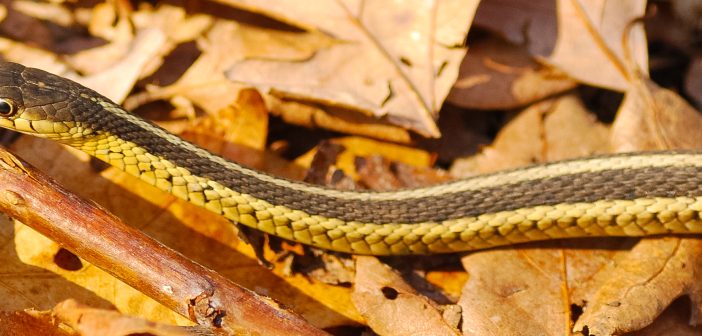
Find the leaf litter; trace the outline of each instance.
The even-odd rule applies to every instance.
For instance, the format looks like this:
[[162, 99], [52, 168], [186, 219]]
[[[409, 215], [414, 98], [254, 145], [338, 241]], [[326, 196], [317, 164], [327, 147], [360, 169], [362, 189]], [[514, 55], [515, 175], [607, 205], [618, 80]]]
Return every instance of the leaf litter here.
[[[0, 24], [0, 52], [4, 59], [38, 67], [78, 80], [188, 139], [230, 159], [273, 174], [343, 188], [384, 190], [440, 183], [448, 179], [539, 163], [611, 152], [650, 149], [700, 148], [698, 111], [676, 92], [684, 92], [696, 103], [695, 65], [678, 87], [663, 87], [648, 77], [647, 37], [680, 46], [655, 19], [657, 12], [675, 16], [684, 1], [676, 1], [671, 12], [667, 5], [617, 1], [590, 2], [577, 0], [516, 2], [511, 0], [455, 1], [431, 4], [408, 2], [381, 8], [376, 4], [323, 1], [308, 7], [262, 1], [219, 1], [219, 5], [172, 2], [156, 5], [118, 1], [90, 6], [14, 1], [5, 6]], [[699, 329], [700, 299], [696, 281], [700, 241], [693, 237], [591, 239], [539, 243], [465, 254], [454, 267], [437, 266], [443, 257], [395, 258], [354, 257], [315, 250], [271, 238], [259, 253], [275, 263], [272, 272], [259, 266], [255, 250], [240, 240], [238, 230], [223, 219], [159, 191], [113, 169], [96, 170], [86, 155], [45, 141], [22, 136], [11, 145], [12, 150], [82, 196], [93, 199], [130, 224], [241, 285], [282, 302], [316, 326], [334, 333], [366, 327], [379, 334], [596, 334], [656, 334], [656, 330], [692, 335]], [[169, 324], [190, 325], [187, 320], [22, 225], [8, 220], [2, 233], [6, 259], [3, 279], [5, 332], [18, 327], [62, 333], [24, 309], [57, 310], [62, 299], [74, 299], [93, 308], [71, 305], [67, 314], [97, 312], [98, 323], [77, 333], [100, 334], [115, 326], [157, 334], [180, 334]], [[472, 155], [435, 152], [419, 136], [470, 139]], [[579, 89], [586, 85], [624, 93], [620, 104], [595, 107]], [[408, 281], [382, 262], [397, 266], [398, 261], [425, 282]], [[303, 140], [285, 133], [321, 136], [325, 141], [296, 148]], [[120, 312], [165, 324], [155, 325], [95, 308], [117, 308]], [[601, 119], [601, 109], [619, 109], [612, 123]], [[649, 13], [647, 32], [631, 21]], [[465, 121], [487, 125], [479, 130], [459, 124]], [[693, 57], [695, 49], [686, 43], [685, 57]], [[467, 35], [469, 50], [462, 46]]]

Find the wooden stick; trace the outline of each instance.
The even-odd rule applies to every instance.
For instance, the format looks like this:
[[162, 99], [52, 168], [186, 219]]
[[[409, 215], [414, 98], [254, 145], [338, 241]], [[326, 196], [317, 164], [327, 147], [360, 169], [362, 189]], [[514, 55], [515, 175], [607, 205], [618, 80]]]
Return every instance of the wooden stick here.
[[233, 283], [219, 274], [200, 265], [150, 238], [138, 230], [127, 225], [98, 205], [74, 195], [45, 175], [0, 147], [0, 210], [29, 226], [96, 266], [102, 269], [175, 311], [202, 325], [214, 327], [230, 333], [257, 333], [263, 335], [327, 335], [323, 331], [312, 326], [299, 316], [281, 307], [271, 299], [257, 294]]

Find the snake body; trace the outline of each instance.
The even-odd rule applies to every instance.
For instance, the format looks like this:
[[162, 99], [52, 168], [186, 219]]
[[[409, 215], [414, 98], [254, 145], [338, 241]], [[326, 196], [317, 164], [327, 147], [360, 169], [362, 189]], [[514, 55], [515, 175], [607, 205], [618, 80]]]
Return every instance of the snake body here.
[[386, 192], [342, 191], [274, 177], [242, 166], [212, 154], [126, 111], [105, 97], [70, 80], [39, 70], [12, 63], [0, 63], [0, 127], [55, 140], [88, 153], [162, 190], [219, 214], [231, 221], [286, 239], [326, 249], [359, 254], [389, 255], [457, 252], [537, 240], [590, 236], [637, 236], [674, 233], [702, 233], [702, 152], [657, 152], [611, 155], [559, 162], [452, 181], [434, 186]]

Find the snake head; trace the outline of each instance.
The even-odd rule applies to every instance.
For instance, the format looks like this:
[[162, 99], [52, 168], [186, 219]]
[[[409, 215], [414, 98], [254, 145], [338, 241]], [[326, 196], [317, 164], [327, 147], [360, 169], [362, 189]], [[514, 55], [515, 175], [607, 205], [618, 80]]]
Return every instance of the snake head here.
[[86, 126], [92, 112], [98, 111], [101, 107], [97, 99], [92, 97], [103, 97], [96, 93], [74, 82], [41, 70], [27, 67], [19, 64], [7, 62], [0, 62], [0, 127], [9, 129], [24, 133], [68, 143], [75, 139], [80, 138], [84, 139], [94, 133], [93, 129]]

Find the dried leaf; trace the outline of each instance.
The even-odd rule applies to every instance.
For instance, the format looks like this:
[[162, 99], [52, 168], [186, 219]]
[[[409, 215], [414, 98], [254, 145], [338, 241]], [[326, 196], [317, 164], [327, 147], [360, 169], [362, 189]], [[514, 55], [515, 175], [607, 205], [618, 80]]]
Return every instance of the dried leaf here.
[[225, 78], [224, 71], [236, 62], [248, 57], [295, 59], [302, 59], [309, 58], [315, 49], [327, 45], [330, 39], [319, 33], [313, 34], [282, 32], [260, 29], [240, 25], [234, 21], [222, 20], [216, 20], [204, 36], [198, 39], [198, 46], [202, 53], [193, 65], [173, 84], [166, 87], [158, 87], [152, 86], [148, 88], [148, 93], [138, 97], [127, 103], [132, 110], [138, 104], [159, 99], [165, 99], [183, 96], [209, 113], [214, 113], [226, 107], [242, 86], [234, 84]]
[[[86, 77], [79, 77], [67, 76], [72, 79], [99, 92], [112, 100], [116, 102], [122, 102], [127, 96], [142, 73], [146, 64], [153, 59], [166, 41], [164, 35], [161, 31], [153, 29], [146, 29], [139, 32], [129, 46], [128, 53], [120, 57], [120, 61], [110, 66], [110, 68]], [[92, 58], [84, 60], [89, 62], [95, 56], [91, 54]], [[74, 63], [79, 61], [75, 58]]]
[[404, 128], [394, 125], [386, 121], [362, 114], [340, 108], [322, 107], [306, 104], [291, 100], [285, 100], [277, 98], [271, 95], [265, 95], [268, 106], [269, 105], [272, 114], [279, 115], [286, 123], [314, 128], [319, 127], [343, 133], [360, 135], [378, 139], [400, 143], [407, 143], [411, 142], [411, 136], [409, 131]]
[[693, 313], [690, 323], [695, 324], [699, 323], [702, 316], [702, 290], [699, 286], [698, 278], [700, 273], [702, 248], [702, 241], [695, 239], [687, 239], [672, 238], [644, 240], [630, 251], [623, 260], [615, 260], [615, 264], [610, 267], [602, 269], [593, 279], [598, 282], [598, 277], [603, 278], [598, 289], [588, 301], [583, 313], [574, 326], [575, 331], [588, 330], [590, 334], [599, 335], [617, 334], [638, 330], [648, 325], [675, 299], [686, 294], [691, 297], [693, 304]]
[[467, 176], [527, 165], [539, 162], [544, 162], [591, 155], [606, 152], [607, 147], [608, 131], [607, 127], [598, 122], [593, 114], [589, 113], [578, 99], [572, 95], [562, 97], [534, 104], [520, 113], [503, 128], [492, 145], [483, 149], [481, 153], [473, 157], [456, 160], [450, 171], [453, 176]]
[[50, 21], [63, 26], [67, 26], [74, 23], [71, 13], [67, 8], [54, 3], [40, 3], [32, 1], [13, 1], [13, 9], [14, 9], [29, 16], [44, 20]]
[[557, 70], [538, 65], [523, 47], [510, 44], [494, 38], [490, 38], [472, 44], [468, 54], [461, 63], [459, 77], [447, 98], [449, 102], [465, 108], [486, 109], [507, 109], [522, 106], [572, 88], [577, 84]]
[[72, 334], [55, 325], [53, 319], [49, 314], [30, 310], [28, 311], [0, 312], [0, 334], [7, 335], [32, 335], [55, 336], [72, 336]]
[[0, 38], [0, 51], [2, 54], [4, 60], [15, 62], [20, 62], [24, 65], [37, 68], [60, 75], [75, 75], [75, 73], [66, 66], [66, 64], [60, 61], [57, 55], [41, 49], [30, 46], [8, 39]]
[[[318, 1], [313, 8], [278, 2], [221, 0], [221, 2], [254, 10], [296, 25], [326, 32], [340, 41], [328, 48], [318, 50], [311, 59], [301, 62], [252, 59], [239, 62], [228, 71], [228, 79], [251, 84], [278, 97], [360, 111], [376, 117], [383, 117], [396, 124], [410, 128], [423, 135], [435, 137], [439, 135], [433, 120], [452, 83], [455, 79], [460, 61], [466, 52], [460, 47], [478, 2], [457, 0], [438, 3], [412, 2], [381, 3], [371, 2], [360, 4]], [[436, 19], [451, 18], [451, 25], [435, 28]]]
[[107, 310], [95, 308], [80, 304], [73, 300], [67, 300], [55, 305], [51, 315], [66, 327], [69, 327], [83, 335], [112, 335], [117, 336], [122, 335], [141, 334], [145, 334], [157, 336], [189, 336], [202, 335], [202, 333], [182, 327], [175, 326], [171, 325], [159, 324], [139, 318], [125, 316], [114, 310]]
[[685, 91], [687, 94], [694, 102], [697, 107], [702, 107], [702, 57], [696, 57], [692, 62], [689, 68], [685, 77]]
[[[643, 71], [648, 69], [648, 57], [645, 33], [642, 26], [638, 25], [628, 30], [628, 25], [633, 21], [644, 16], [646, 5], [646, 0], [620, 1], [614, 0], [604, 1], [558, 0], [557, 4], [558, 28], [558, 39], [552, 54], [547, 58], [549, 62], [579, 81], [592, 85], [622, 91], [629, 87], [629, 68], [635, 66]], [[633, 65], [627, 65], [629, 61], [625, 59], [624, 48], [628, 48]], [[622, 42], [624, 34], [628, 34], [629, 45], [623, 46]]]
[[556, 0], [533, 0], [529, 1], [507, 0], [490, 0], [481, 2], [475, 16], [474, 24], [488, 29], [497, 33], [515, 45], [524, 45], [532, 55], [545, 56], [549, 55], [552, 51], [556, 42], [558, 29], [556, 19]]
[[[434, 161], [434, 157], [429, 153], [420, 149], [358, 137], [343, 137], [329, 140], [331, 143], [343, 146], [346, 150], [337, 157], [335, 165], [347, 175], [351, 177], [355, 180], [359, 179], [356, 169], [355, 158], [372, 155], [380, 155], [392, 161], [402, 162], [412, 166], [423, 167], [428, 167], [432, 165]], [[314, 149], [295, 159], [295, 163], [301, 166], [309, 167], [316, 151]]]
[[253, 89], [241, 90], [236, 103], [228, 106], [214, 114], [197, 119], [180, 134], [185, 139], [199, 143], [203, 147], [215, 153], [219, 153], [224, 156], [235, 159], [239, 162], [253, 168], [262, 169], [266, 164], [267, 157], [264, 152], [268, 130], [268, 115], [261, 96]]
[[135, 27], [138, 29], [156, 29], [166, 34], [166, 37], [171, 44], [178, 44], [197, 39], [213, 24], [214, 18], [210, 16], [202, 14], [187, 14], [184, 8], [161, 3], [156, 9], [146, 8], [140, 8], [140, 10], [133, 13], [131, 17]]
[[561, 268], [564, 262], [561, 251], [546, 249], [525, 249], [521, 248], [473, 253], [463, 258], [462, 262], [470, 277], [464, 287], [459, 304], [463, 309], [463, 330], [466, 335], [564, 335], [569, 334], [569, 307], [565, 275]]
[[359, 256], [356, 260], [356, 275], [354, 291], [352, 298], [354, 304], [373, 330], [380, 335], [459, 335], [459, 331], [442, 319], [441, 313], [429, 299], [420, 295], [410, 286], [405, 283], [401, 277], [379, 262], [375, 257]]
[[697, 149], [702, 148], [702, 135], [699, 131], [702, 127], [702, 116], [682, 98], [672, 91], [661, 88], [650, 80], [639, 75], [632, 82], [619, 109], [617, 117], [612, 127], [611, 142], [612, 150], [620, 152], [642, 150], [679, 149]]
[[690, 326], [688, 317], [690, 309], [689, 301], [684, 297], [674, 302], [658, 317], [654, 323], [636, 332], [628, 334], [630, 336], [654, 336], [665, 335], [688, 336], [696, 336], [702, 334], [702, 326]]

